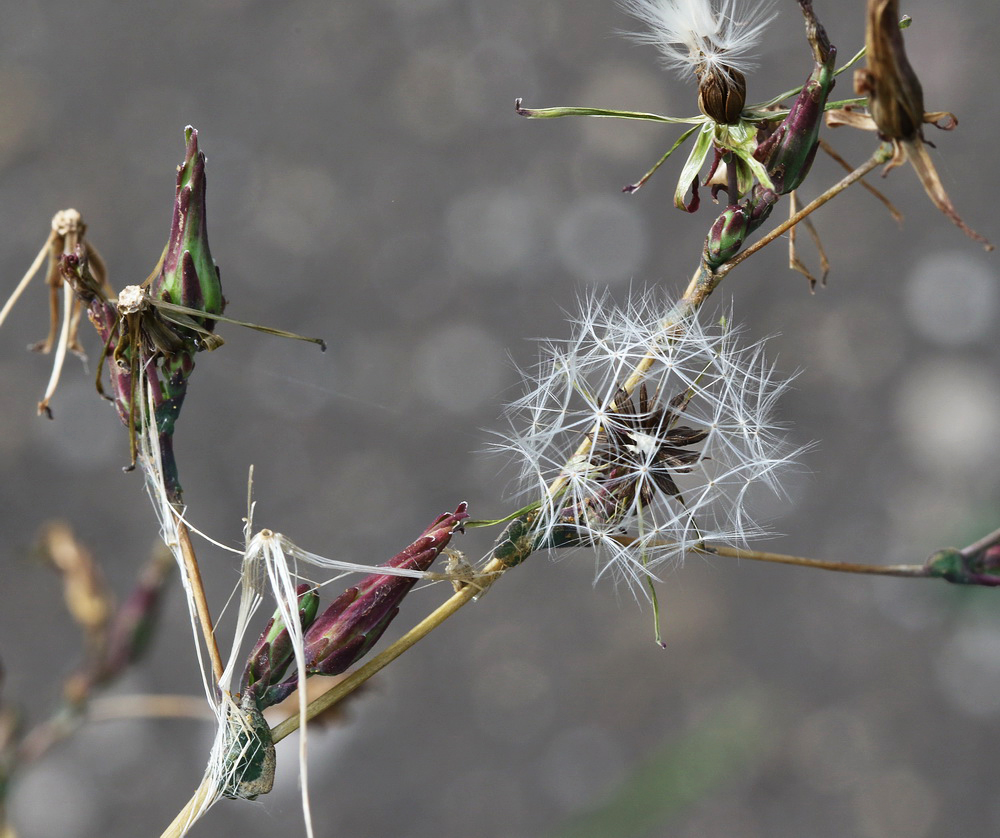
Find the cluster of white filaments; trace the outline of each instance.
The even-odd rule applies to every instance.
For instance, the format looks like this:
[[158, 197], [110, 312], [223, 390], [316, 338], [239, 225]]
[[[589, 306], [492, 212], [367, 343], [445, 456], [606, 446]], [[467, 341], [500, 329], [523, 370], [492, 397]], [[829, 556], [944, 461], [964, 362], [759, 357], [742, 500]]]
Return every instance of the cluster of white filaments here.
[[[774, 404], [789, 382], [778, 378], [763, 354], [763, 342], [738, 347], [736, 332], [724, 322], [706, 326], [696, 318], [686, 318], [665, 329], [664, 312], [669, 311], [648, 293], [621, 309], [610, 306], [606, 299], [589, 298], [575, 322], [573, 334], [565, 344], [544, 343], [541, 362], [528, 380], [526, 393], [508, 408], [509, 428], [498, 447], [516, 457], [526, 501], [543, 498], [538, 525], [543, 534], [542, 546], [585, 545], [597, 548], [598, 577], [609, 575], [638, 591], [659, 565], [680, 559], [686, 551], [704, 542], [739, 546], [764, 531], [750, 511], [751, 494], [759, 485], [781, 495], [777, 477], [802, 450], [790, 448], [774, 418]], [[639, 364], [648, 366], [628, 395], [623, 387]]]
[[774, 0], [620, 0], [624, 9], [647, 26], [649, 31], [633, 34], [637, 41], [654, 44], [661, 52], [665, 64], [671, 69], [683, 72], [700, 71], [720, 64], [745, 73], [756, 66], [752, 53], [756, 49], [765, 28], [775, 16]]

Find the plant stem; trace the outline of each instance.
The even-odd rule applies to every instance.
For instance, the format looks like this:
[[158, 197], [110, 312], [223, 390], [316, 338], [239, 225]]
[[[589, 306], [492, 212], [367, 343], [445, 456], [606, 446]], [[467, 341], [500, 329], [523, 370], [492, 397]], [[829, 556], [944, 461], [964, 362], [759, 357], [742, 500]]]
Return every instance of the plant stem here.
[[[470, 583], [461, 589], [405, 634], [388, 647], [310, 703], [307, 708], [307, 719], [311, 719], [336, 704], [360, 686], [371, 677], [422, 639], [474, 598], [482, 589]], [[299, 727], [299, 714], [295, 713], [271, 729], [273, 741], [278, 742]], [[492, 576], [494, 582], [505, 569], [504, 564], [495, 558], [490, 561], [482, 571], [482, 576]]]
[[[903, 221], [903, 215], [892, 203], [889, 199], [878, 190], [866, 181], [862, 181], [861, 186], [883, 204], [897, 224], [902, 225]], [[821, 138], [819, 141], [821, 149], [847, 172], [852, 172], [853, 170], [850, 164], [825, 140]]]
[[177, 522], [177, 529], [180, 546], [184, 561], [186, 574], [189, 580], [199, 622], [212, 666], [214, 681], [217, 685], [222, 681], [224, 669], [221, 657], [215, 637], [212, 619], [202, 581], [199, 567], [188, 529], [183, 519], [178, 517]]
[[931, 578], [925, 565], [875, 565], [814, 559], [790, 555], [740, 549], [721, 546], [703, 546], [692, 551], [708, 555], [713, 555], [764, 562], [783, 564], [842, 573], [915, 578]]
[[210, 778], [205, 777], [191, 798], [161, 835], [161, 838], [181, 838], [185, 833], [188, 827], [197, 819], [199, 811], [211, 803], [215, 798], [217, 791], [214, 783]]
[[962, 555], [967, 557], [975, 555], [1000, 542], [1000, 529], [997, 529], [970, 545], [961, 550]]
[[215, 717], [203, 697], [179, 694], [153, 694], [149, 695], [112, 695], [93, 699], [89, 704], [87, 712], [87, 722], [107, 722], [137, 718], [188, 719], [215, 722]]

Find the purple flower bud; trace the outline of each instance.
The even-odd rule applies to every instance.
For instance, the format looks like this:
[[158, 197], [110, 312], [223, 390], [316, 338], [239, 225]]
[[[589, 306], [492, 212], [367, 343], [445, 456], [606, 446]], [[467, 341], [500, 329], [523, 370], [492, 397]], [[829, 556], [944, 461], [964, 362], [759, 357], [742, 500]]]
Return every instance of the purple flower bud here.
[[815, 61], [814, 69], [790, 108], [787, 116], [759, 146], [755, 156], [765, 164], [777, 194], [787, 194], [799, 187], [809, 172], [817, 151], [819, 133], [829, 94], [835, 83], [835, 62], [837, 50], [830, 42], [825, 31], [812, 9], [811, 0], [799, 0], [806, 22], [807, 39], [812, 47]]
[[173, 556], [168, 553], [163, 553], [152, 560], [142, 572], [133, 590], [117, 611], [110, 628], [107, 646], [97, 674], [98, 683], [117, 677], [126, 667], [136, 662], [146, 650], [154, 629], [164, 589], [174, 565]]
[[[415, 583], [417, 579], [386, 574], [372, 574], [339, 596], [311, 626], [304, 637], [307, 674], [332, 675], [341, 673], [366, 654], [399, 611], [399, 604]], [[467, 505], [462, 502], [455, 511], [438, 517], [419, 538], [383, 566], [425, 571], [448, 544], [454, 531], [460, 530], [462, 521], [468, 518]]]

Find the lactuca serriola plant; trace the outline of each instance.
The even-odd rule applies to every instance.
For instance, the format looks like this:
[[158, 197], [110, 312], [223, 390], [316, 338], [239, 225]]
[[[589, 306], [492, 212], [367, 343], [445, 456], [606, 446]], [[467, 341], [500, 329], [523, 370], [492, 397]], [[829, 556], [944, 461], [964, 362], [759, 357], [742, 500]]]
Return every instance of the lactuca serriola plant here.
[[669, 308], [647, 293], [621, 309], [593, 296], [583, 305], [569, 341], [543, 345], [541, 362], [527, 378], [525, 394], [508, 408], [508, 429], [498, 447], [514, 456], [526, 498], [543, 498], [534, 519], [535, 547], [593, 546], [598, 554], [597, 576], [611, 576], [639, 589], [662, 564], [707, 541], [738, 546], [763, 532], [750, 509], [750, 493], [758, 484], [780, 493], [779, 476], [802, 450], [789, 445], [775, 417], [775, 402], [788, 385], [763, 355], [764, 342], [740, 346], [739, 333], [726, 320], [709, 324], [694, 316], [673, 321], [665, 320]]

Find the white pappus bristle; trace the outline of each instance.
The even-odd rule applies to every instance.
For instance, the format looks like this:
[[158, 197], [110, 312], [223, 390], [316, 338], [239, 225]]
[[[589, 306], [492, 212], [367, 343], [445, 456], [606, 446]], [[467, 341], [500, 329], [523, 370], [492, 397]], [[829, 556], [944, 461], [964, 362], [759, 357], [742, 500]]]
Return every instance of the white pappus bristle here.
[[620, 0], [622, 8], [649, 27], [647, 32], [628, 33], [640, 42], [654, 44], [660, 52], [667, 67], [682, 72], [723, 64], [741, 72], [752, 70], [756, 65], [753, 54], [767, 25], [775, 17], [774, 0]]

